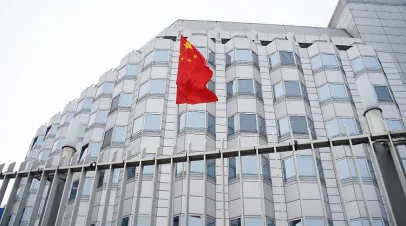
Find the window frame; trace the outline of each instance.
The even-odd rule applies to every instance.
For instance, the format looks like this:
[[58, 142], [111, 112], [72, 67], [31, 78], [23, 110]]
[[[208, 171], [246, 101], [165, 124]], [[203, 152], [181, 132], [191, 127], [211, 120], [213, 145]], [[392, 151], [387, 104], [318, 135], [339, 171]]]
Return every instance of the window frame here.
[[[405, 128], [404, 125], [403, 120], [401, 119], [394, 119], [390, 118], [392, 119], [384, 119], [385, 121], [386, 126], [389, 131], [396, 131], [403, 130]], [[393, 129], [389, 128], [392, 126], [389, 126], [388, 121], [394, 122], [398, 122], [400, 124], [397, 124], [401, 127], [398, 129]]]
[[[393, 103], [394, 101], [394, 97], [389, 86], [385, 85], [373, 85], [376, 98], [378, 102], [380, 102]], [[389, 94], [390, 100], [388, 99], [380, 98], [377, 91], [377, 88], [382, 89], [382, 88], [386, 88], [387, 93], [385, 95]]]
[[[361, 73], [359, 72], [366, 71], [381, 71], [382, 69], [382, 67], [377, 56], [369, 55], [361, 55], [359, 56], [354, 58], [350, 60], [351, 66], [353, 70], [354, 74]], [[377, 64], [375, 68], [373, 67], [367, 67], [365, 63], [365, 59], [363, 58], [374, 58]], [[360, 60], [361, 65], [362, 64], [359, 70], [356, 70], [356, 67], [354, 67], [354, 63], [352, 63], [356, 60]]]
[[[83, 110], [91, 110], [92, 106], [92, 105], [94, 98], [90, 97], [86, 97], [82, 99], [78, 104], [76, 110], [76, 112], [79, 112]], [[90, 105], [89, 108], [83, 108], [83, 105], [87, 102], [85, 101], [90, 101]]]
[[[113, 83], [115, 82], [104, 82], [98, 86], [96, 90], [95, 99], [104, 94], [105, 95], [111, 95], [113, 93], [115, 84]], [[105, 93], [106, 85], [110, 85], [112, 86], [111, 88], [111, 92], [107, 93], [106, 91]]]
[[[89, 119], [87, 127], [88, 128], [94, 125], [103, 125], [107, 123], [107, 120], [109, 112], [108, 110], [99, 110], [97, 111], [96, 111], [92, 114], [89, 116]], [[102, 122], [98, 122], [101, 120], [99, 120], [100, 112], [105, 112], [105, 118], [102, 119], [105, 119], [100, 121], [104, 121]], [[91, 119], [94, 114], [94, 120], [89, 120]]]
[[[306, 88], [302, 83], [301, 81], [295, 80], [282, 80], [272, 86], [274, 101], [277, 101], [286, 98], [297, 98], [299, 97], [307, 100], [308, 99], [307, 94], [307, 90], [305, 90]], [[300, 95], [287, 95], [287, 92], [286, 83], [297, 83], [299, 87], [299, 89]], [[276, 91], [275, 86], [279, 85], [282, 84], [281, 86], [282, 88], [282, 94], [278, 96], [276, 96], [275, 89]]]
[[[151, 65], [160, 65], [169, 63], [170, 59], [170, 49], [156, 49], [151, 51], [145, 55], [142, 61], [143, 61], [143, 70]], [[167, 59], [165, 60], [157, 60], [157, 56], [156, 52], [159, 52], [157, 51], [161, 52], [166, 51], [167, 53]], [[148, 61], [145, 60], [148, 59]], [[150, 58], [152, 59], [149, 59]]]
[[[358, 120], [354, 117], [355, 118], [343, 117], [335, 117], [325, 121], [324, 125], [327, 132], [327, 137], [332, 138], [343, 136], [347, 136], [346, 131], [342, 132], [341, 129], [341, 127], [339, 122], [340, 118], [341, 120], [345, 119], [349, 120], [349, 119], [353, 120], [356, 131], [357, 130], [355, 134], [351, 134], [351, 130], [349, 135], [358, 135], [362, 133]], [[334, 121], [335, 121], [335, 126], [338, 130], [338, 134], [330, 134], [330, 128], [332, 127], [327, 125], [327, 124]], [[342, 126], [344, 126], [343, 124]], [[349, 126], [348, 128], [350, 128]]]
[[[143, 133], [145, 131], [152, 132], [161, 131], [162, 129], [162, 114], [160, 113], [150, 112], [146, 112], [136, 118], [135, 119], [133, 122], [132, 129], [132, 134], [136, 134]], [[160, 117], [160, 124], [159, 129], [149, 130], [151, 129], [147, 130], [146, 131], [145, 126], [147, 115], [159, 115]], [[139, 119], [141, 118], [141, 123], [140, 127], [142, 127], [138, 130], [136, 132], [134, 127], [136, 126], [135, 121]]]
[[[313, 138], [316, 138], [316, 134], [313, 122], [307, 115], [286, 115], [283, 117], [281, 117], [276, 120], [276, 121], [278, 136], [279, 139], [286, 137], [286, 136], [290, 138], [291, 134], [296, 135], [300, 135], [305, 136], [305, 135], [309, 136], [309, 130]], [[295, 132], [292, 130], [292, 126], [291, 117], [301, 117], [305, 118], [306, 128], [306, 132], [304, 133]], [[287, 127], [288, 125], [287, 131], [281, 134], [280, 124], [279, 122], [284, 119], [288, 120], [287, 121]]]
[[[247, 63], [251, 64], [256, 68], [259, 70], [259, 55], [255, 51], [250, 48], [234, 48], [225, 54], [226, 56], [226, 69], [234, 64], [247, 64]], [[237, 51], [248, 51], [249, 53], [250, 59], [237, 59]]]
[[[139, 68], [137, 63], [128, 63], [126, 64], [122, 67], [119, 69], [118, 68], [118, 72], [117, 81], [121, 80], [123, 78], [128, 77], [132, 77], [130, 76], [136, 77], [138, 74], [138, 70]], [[136, 73], [134, 74], [130, 74], [128, 73], [129, 69], [128, 71], [128, 66], [131, 66], [129, 65], [137, 67], [136, 68]], [[124, 71], [122, 74], [121, 71], [124, 70]]]
[[[203, 129], [205, 133], [215, 137], [216, 135], [216, 117], [209, 112], [208, 111], [198, 110], [194, 110], [190, 111], [186, 110], [182, 112], [181, 111], [178, 115], [177, 124], [177, 132], [178, 136], [184, 134], [182, 133], [187, 133], [190, 131], [203, 131]], [[200, 113], [203, 115], [204, 119], [204, 127], [193, 127], [189, 126], [188, 122], [190, 113]], [[215, 120], [213, 125], [209, 125], [209, 117], [211, 117]], [[212, 130], [210, 129], [213, 128]]]
[[[262, 84], [255, 79], [253, 78], [236, 78], [226, 83], [226, 88], [227, 100], [228, 100], [236, 96], [249, 96], [251, 95], [262, 101], [263, 101], [263, 95]], [[240, 91], [240, 80], [251, 80], [251, 84], [252, 92], [246, 92]], [[231, 83], [232, 93], [230, 93], [230, 85]]]
[[[237, 135], [241, 133], [256, 133], [266, 139], [267, 139], [267, 129], [266, 122], [265, 118], [260, 115], [257, 113], [251, 113], [245, 112], [243, 113], [237, 113], [227, 117], [227, 137], [229, 138], [235, 135]], [[246, 130], [242, 131], [241, 128], [241, 115], [255, 115], [256, 131], [250, 131]], [[234, 123], [233, 133], [230, 133], [231, 129], [229, 123], [231, 118], [233, 118], [233, 125]], [[260, 121], [264, 121], [264, 125], [262, 125], [260, 125]], [[263, 126], [264, 130], [262, 134], [261, 130], [261, 127]]]
[[[139, 86], [137, 97], [137, 100], [139, 100], [151, 95], [165, 95], [167, 84], [167, 79], [161, 78], [154, 78], [146, 81]], [[163, 89], [162, 93], [151, 93], [151, 89], [152, 81], [155, 80], [163, 80], [163, 85], [164, 91]], [[141, 95], [140, 96], [141, 87], [146, 84], [147, 84], [147, 87], [145, 91], [146, 92]]]

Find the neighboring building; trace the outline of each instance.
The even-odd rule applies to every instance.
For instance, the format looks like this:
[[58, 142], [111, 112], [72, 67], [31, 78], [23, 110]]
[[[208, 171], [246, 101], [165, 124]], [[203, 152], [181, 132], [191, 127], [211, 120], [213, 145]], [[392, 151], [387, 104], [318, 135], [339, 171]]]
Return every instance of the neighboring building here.
[[[1, 225], [121, 225], [226, 226], [300, 226], [338, 226], [397, 225], [405, 225], [406, 193], [405, 175], [406, 159], [404, 120], [406, 113], [406, 91], [404, 83], [406, 74], [406, 49], [402, 44], [406, 39], [406, 1], [340, 1], [328, 28], [225, 22], [178, 20], [141, 48], [126, 55], [117, 66], [102, 75], [96, 85], [91, 85], [81, 93], [80, 97], [68, 103], [63, 111], [53, 116], [47, 124], [39, 128], [16, 178], [22, 181], [14, 185]], [[208, 86], [220, 98], [217, 103], [175, 106], [175, 97], [180, 32], [207, 57], [207, 64], [215, 73]], [[59, 171], [37, 174], [38, 169], [59, 167]], [[143, 167], [134, 167], [140, 159], [146, 159]], [[393, 136], [387, 135], [386, 128], [393, 132]], [[34, 170], [29, 176], [22, 171]]]

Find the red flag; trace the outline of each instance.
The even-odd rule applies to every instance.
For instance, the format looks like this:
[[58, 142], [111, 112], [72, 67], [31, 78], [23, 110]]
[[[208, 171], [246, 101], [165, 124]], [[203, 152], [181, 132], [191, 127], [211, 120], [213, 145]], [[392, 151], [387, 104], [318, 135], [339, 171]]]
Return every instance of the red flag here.
[[206, 64], [206, 60], [203, 56], [185, 37], [181, 36], [180, 51], [179, 58], [177, 79], [176, 83], [177, 85], [177, 89], [176, 104], [181, 104], [185, 103], [190, 104], [207, 103], [219, 101], [216, 95], [206, 87], [207, 83], [209, 82], [212, 77], [213, 73], [210, 68]]

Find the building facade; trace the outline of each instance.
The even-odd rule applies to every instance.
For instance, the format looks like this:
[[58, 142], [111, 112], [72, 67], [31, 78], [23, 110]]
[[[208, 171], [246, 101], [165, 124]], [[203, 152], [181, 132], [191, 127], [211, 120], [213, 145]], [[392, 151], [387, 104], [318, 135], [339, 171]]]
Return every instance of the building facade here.
[[[406, 2], [401, 0], [373, 1], [346, 0], [339, 3], [328, 28], [225, 22], [178, 20], [159, 34], [143, 47], [126, 55], [117, 66], [104, 73], [96, 84], [88, 87], [45, 125], [41, 126], [33, 139], [25, 160], [15, 174], [12, 165], [0, 176], [3, 182], [0, 192], [0, 204], [7, 188], [11, 191], [0, 225], [97, 225], [246, 226], [363, 226], [406, 225], [403, 211], [406, 204], [406, 154], [404, 125], [406, 113]], [[207, 65], [215, 72], [207, 87], [219, 97], [219, 102], [195, 105], [175, 105], [180, 34], [186, 37], [207, 58]], [[14, 177], [14, 184], [8, 183]]]

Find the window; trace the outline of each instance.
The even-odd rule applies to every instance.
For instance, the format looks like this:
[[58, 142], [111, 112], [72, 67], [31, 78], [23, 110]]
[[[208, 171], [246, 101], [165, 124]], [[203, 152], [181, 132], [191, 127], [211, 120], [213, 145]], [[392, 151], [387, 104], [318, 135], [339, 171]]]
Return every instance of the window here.
[[311, 57], [311, 61], [312, 69], [314, 70], [318, 69], [323, 66], [328, 67], [337, 67], [338, 65], [338, 63], [336, 55], [332, 54], [320, 54], [316, 56], [312, 58]]
[[213, 159], [208, 159], [210, 160], [206, 160], [207, 166], [207, 176], [210, 178], [215, 179], [216, 177], [215, 168], [216, 168], [215, 164], [215, 160]]
[[269, 179], [270, 181], [271, 177], [270, 170], [270, 165], [269, 161], [266, 157], [262, 156], [261, 159], [262, 157], [262, 172], [263, 176], [265, 179]]
[[252, 79], [237, 79], [236, 81], [237, 87], [234, 88], [234, 81], [231, 81], [227, 83], [227, 98], [229, 98], [233, 97], [235, 93], [245, 95], [253, 94], [255, 93], [258, 98], [262, 100], [262, 88], [260, 84], [256, 81]]
[[190, 173], [198, 174], [202, 174], [203, 172], [203, 160], [200, 160], [196, 161], [191, 161], [190, 164]]
[[118, 168], [114, 168], [112, 172], [113, 172], [113, 176], [112, 181], [113, 184], [117, 184], [118, 183], [120, 170]]
[[293, 158], [289, 158], [282, 161], [283, 167], [283, 177], [285, 181], [290, 178], [296, 176], [295, 169]]
[[380, 66], [376, 58], [377, 57], [371, 56], [361, 56], [363, 57], [359, 57], [351, 61], [351, 62], [353, 69], [354, 72], [358, 72], [364, 69], [371, 70], [380, 70]]
[[232, 116], [228, 118], [228, 136], [234, 135], [235, 133], [235, 125], [237, 124], [236, 121], [236, 116]]
[[128, 226], [129, 224], [129, 217], [124, 217], [122, 220], [121, 226]]
[[138, 100], [147, 94], [164, 94], [166, 89], [165, 79], [151, 79], [140, 86], [138, 97]]
[[138, 215], [137, 220], [137, 226], [148, 226], [149, 224], [149, 216], [142, 216]]
[[286, 96], [301, 96], [300, 86], [299, 82], [284, 81], [285, 86]]
[[[258, 173], [258, 163], [256, 155], [251, 155], [249, 156], [241, 156], [242, 168], [242, 174], [245, 175], [257, 175]], [[250, 225], [249, 223], [248, 225]]]
[[[314, 165], [313, 158], [310, 156], [296, 156], [296, 160], [297, 168], [299, 175], [299, 176], [310, 177], [316, 177], [316, 173], [314, 169]], [[293, 157], [292, 157], [285, 159], [282, 161], [283, 165], [283, 175], [284, 181], [288, 181], [287, 180], [296, 176], [294, 161]], [[318, 165], [318, 169], [320, 178], [322, 179], [324, 178], [322, 170], [321, 163]], [[319, 161], [321, 160], [316, 160]]]
[[81, 101], [79, 103], [77, 107], [77, 112], [78, 112], [83, 109], [91, 109], [93, 101], [93, 98], [86, 98]]
[[180, 225], [179, 220], [179, 216], [175, 216], [174, 218], [173, 216], [173, 226], [179, 226]]
[[202, 54], [204, 58], [207, 58], [207, 51], [206, 47], [196, 47], [197, 50]]
[[39, 180], [34, 178], [32, 181], [31, 187], [30, 188], [30, 192], [37, 192], [39, 188], [40, 182]]
[[118, 107], [129, 107], [131, 106], [132, 94], [128, 93], [122, 93], [113, 98], [110, 110], [110, 112], [116, 111]]
[[105, 147], [111, 144], [112, 137], [113, 133], [113, 128], [112, 128], [108, 130], [107, 130], [104, 135], [103, 143], [102, 147]]
[[116, 110], [117, 110], [119, 103], [119, 101], [120, 95], [117, 96], [112, 99], [111, 109], [110, 107], [110, 112], [112, 112]]
[[230, 66], [231, 66], [231, 65], [234, 60], [234, 51], [231, 51], [227, 53], [226, 56], [226, 68]]
[[209, 50], [208, 59], [208, 63], [211, 65], [215, 68], [216, 66], [216, 58], [215, 53], [211, 50]]
[[83, 158], [87, 155], [88, 151], [89, 143], [87, 144], [82, 146], [80, 154], [78, 160], [79, 163], [82, 159]]
[[238, 61], [251, 61], [250, 50], [242, 49], [236, 49], [235, 52], [235, 60]]
[[263, 226], [263, 221], [261, 217], [245, 217], [245, 225], [254, 226]]
[[56, 140], [53, 145], [52, 150], [51, 152], [60, 151], [61, 151], [64, 144], [65, 140], [64, 138], [59, 138], [61, 139]]
[[215, 128], [216, 124], [215, 123], [215, 119], [211, 114], [207, 114], [208, 116], [208, 123], [207, 132], [212, 135], [215, 136]]
[[31, 149], [35, 147], [37, 145], [41, 145], [43, 142], [44, 136], [38, 136], [36, 137], [35, 137], [32, 143]]
[[111, 94], [113, 92], [114, 84], [115, 83], [107, 82], [99, 86], [96, 92], [96, 97], [100, 95], [101, 94]]
[[235, 158], [229, 158], [229, 179], [235, 179], [237, 174], [237, 158], [233, 157]]
[[40, 202], [39, 208], [38, 211], [38, 216], [39, 216], [43, 213], [45, 205], [45, 198], [42, 198]]
[[240, 79], [236, 80], [238, 81], [238, 93], [254, 93], [254, 89], [253, 87], [252, 80], [250, 79]]
[[152, 63], [153, 59], [153, 52], [151, 52], [147, 54], [144, 59], [144, 63], [143, 66], [145, 67]]
[[234, 81], [230, 81], [232, 82], [228, 82], [227, 85], [227, 98], [233, 97], [234, 95]]
[[145, 115], [145, 119], [144, 130], [150, 131], [154, 131], [162, 129], [161, 128], [161, 116], [160, 114], [156, 114], [148, 113]]
[[28, 207], [26, 206], [23, 211], [23, 215], [21, 221], [22, 222], [28, 222], [30, 217], [32, 213], [32, 207]]
[[99, 173], [97, 184], [97, 188], [99, 188], [103, 186], [104, 180], [105, 170], [101, 170]]
[[[285, 117], [278, 120], [278, 129], [279, 137], [281, 137], [289, 133], [291, 128], [293, 134], [308, 134], [308, 128], [305, 116], [287, 116], [289, 117]], [[309, 121], [309, 129], [310, 127], [310, 119]], [[290, 122], [290, 129], [289, 126], [289, 120]], [[314, 130], [314, 127], [310, 129]]]
[[45, 138], [46, 138], [50, 135], [55, 135], [57, 130], [57, 127], [59, 126], [55, 125], [50, 125], [47, 129], [45, 134]]
[[76, 181], [74, 181], [72, 185], [71, 190], [68, 201], [71, 201], [75, 199], [77, 193], [79, 182], [77, 179]]
[[387, 86], [374, 86], [375, 91], [378, 101], [385, 101], [392, 102], [393, 100], [389, 90]]
[[[152, 175], [154, 172], [154, 165], [146, 165], [148, 166], [144, 166], [143, 171], [143, 175]], [[142, 158], [151, 158], [155, 157], [155, 154], [144, 154], [144, 157]]]
[[204, 112], [188, 112], [187, 117], [187, 127], [192, 128], [205, 128], [205, 116]]
[[346, 126], [347, 126], [349, 131], [349, 135], [355, 135], [359, 134], [358, 125], [358, 124], [354, 119], [350, 118], [337, 118], [339, 119], [334, 119], [326, 122], [326, 126], [328, 131], [328, 135], [330, 138], [338, 136], [346, 136], [347, 132], [346, 131]]
[[270, 219], [267, 219], [267, 226], [275, 226], [274, 220]]
[[70, 122], [72, 119], [74, 115], [74, 113], [72, 112], [67, 112], [67, 113], [63, 115], [61, 119], [60, 124], [69, 123], [70, 123]]
[[215, 83], [214, 82], [210, 80], [207, 85], [207, 88], [214, 93], [215, 93]]
[[314, 163], [312, 157], [308, 157], [300, 156], [301, 157], [297, 157], [297, 161], [299, 174], [301, 176], [316, 176], [314, 169]]
[[230, 226], [241, 226], [241, 219], [239, 218], [231, 220], [230, 221]]
[[266, 125], [265, 121], [262, 117], [258, 116], [258, 121], [259, 133], [264, 136], [268, 135], [266, 133]]
[[154, 59], [155, 62], [167, 62], [169, 59], [169, 51], [167, 50], [155, 50], [155, 54]]
[[256, 97], [257, 97], [262, 100], [263, 99], [262, 94], [262, 88], [260, 84], [256, 81], [255, 82], [255, 89]]
[[274, 96], [276, 100], [284, 95], [288, 97], [295, 97], [302, 96], [307, 97], [306, 89], [305, 88], [300, 82], [296, 81], [284, 81], [274, 85]]
[[256, 114], [240, 114], [240, 131], [245, 132], [257, 132]]
[[323, 66], [322, 60], [321, 59], [320, 55], [321, 54], [317, 55], [316, 56], [311, 58], [311, 65], [313, 70], [315, 70]]
[[88, 124], [88, 127], [92, 126], [94, 124], [105, 124], [107, 120], [108, 112], [103, 110], [101, 111], [96, 112], [91, 115], [90, 116]]
[[281, 65], [295, 65], [294, 57], [293, 52], [289, 52], [282, 51], [278, 52], [280, 53], [280, 57]]
[[296, 220], [289, 222], [289, 226], [302, 226], [302, 221], [303, 220], [299, 219], [297, 220]]
[[128, 180], [135, 177], [136, 167], [128, 167], [127, 170], [127, 180]]
[[391, 131], [403, 130], [403, 124], [401, 120], [391, 119], [386, 119], [386, 124], [390, 132]]
[[257, 67], [259, 70], [259, 60], [258, 55], [254, 52], [252, 52], [252, 57], [253, 65]]
[[326, 84], [322, 86], [321, 86], [318, 88], [319, 100], [322, 101], [326, 100], [330, 98], [337, 99], [347, 98], [346, 86], [343, 84]]
[[129, 64], [123, 67], [123, 68], [119, 70], [118, 79], [118, 80], [125, 76], [133, 76], [137, 75], [138, 68], [136, 64]]
[[114, 133], [115, 131], [113, 142], [118, 143], [124, 143], [125, 141], [126, 131], [126, 127], [117, 126], [116, 128], [115, 126], [115, 130]]
[[275, 67], [276, 67], [276, 66], [279, 62], [278, 55], [275, 51], [275, 53], [271, 54], [269, 58], [270, 62], [270, 65], [271, 69]]
[[99, 153], [100, 149], [100, 143], [90, 143], [90, 145], [88, 151], [91, 157], [97, 157]]
[[274, 95], [275, 99], [276, 99], [284, 95], [283, 82], [281, 82], [275, 85], [274, 86]]
[[[344, 158], [337, 161], [337, 166], [339, 169], [339, 173], [340, 179], [345, 179], [351, 177], [358, 177], [357, 174], [356, 168], [352, 159], [353, 158]], [[356, 160], [360, 173], [361, 178], [364, 179], [373, 179], [374, 177], [372, 169], [371, 164], [369, 161], [364, 158], [357, 158]]]
[[82, 191], [82, 196], [86, 196], [90, 194], [91, 190], [91, 186], [92, 184], [93, 178], [85, 178], [84, 185]]

